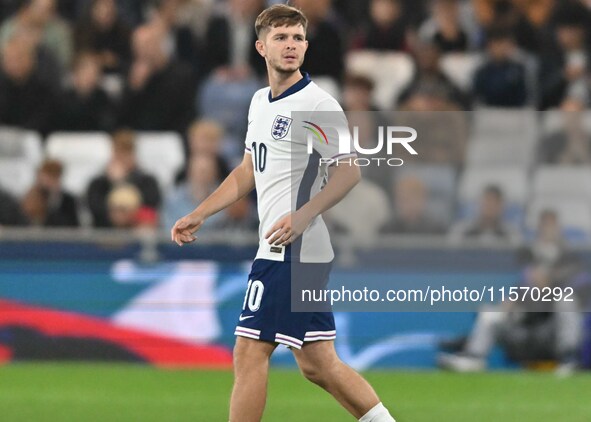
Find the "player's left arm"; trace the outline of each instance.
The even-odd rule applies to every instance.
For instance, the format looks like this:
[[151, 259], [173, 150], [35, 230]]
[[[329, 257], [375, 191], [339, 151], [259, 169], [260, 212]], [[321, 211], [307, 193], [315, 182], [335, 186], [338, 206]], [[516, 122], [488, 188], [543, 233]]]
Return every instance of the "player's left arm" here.
[[348, 193], [361, 179], [361, 174], [359, 168], [348, 161], [343, 161], [336, 166], [330, 168], [329, 179], [327, 183], [322, 190], [309, 201], [296, 211], [282, 218], [265, 234], [265, 238], [268, 239], [269, 244], [276, 245], [287, 245], [291, 243], [303, 233], [312, 221], [316, 217], [332, 207], [342, 200]]

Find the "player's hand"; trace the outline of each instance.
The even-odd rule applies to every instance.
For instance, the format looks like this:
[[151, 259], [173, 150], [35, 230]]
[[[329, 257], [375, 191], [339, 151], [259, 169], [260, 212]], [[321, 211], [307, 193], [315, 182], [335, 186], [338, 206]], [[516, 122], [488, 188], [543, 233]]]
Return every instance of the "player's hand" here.
[[171, 230], [171, 239], [181, 247], [185, 244], [194, 242], [198, 238], [194, 235], [206, 220], [199, 214], [190, 213], [177, 221]]
[[279, 220], [265, 235], [265, 237], [270, 245], [280, 246], [284, 246], [288, 245], [294, 241], [303, 233], [310, 223], [311, 218], [300, 211], [301, 210], [289, 214]]

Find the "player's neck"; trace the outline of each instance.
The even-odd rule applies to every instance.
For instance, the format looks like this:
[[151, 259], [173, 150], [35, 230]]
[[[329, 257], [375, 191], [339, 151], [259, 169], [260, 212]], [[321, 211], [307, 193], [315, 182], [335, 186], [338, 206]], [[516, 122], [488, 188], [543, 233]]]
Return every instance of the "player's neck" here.
[[289, 74], [283, 73], [278, 72], [273, 70], [269, 72], [269, 82], [271, 90], [271, 94], [272, 98], [276, 98], [285, 92], [289, 88], [303, 78], [303, 76], [299, 69], [294, 72]]

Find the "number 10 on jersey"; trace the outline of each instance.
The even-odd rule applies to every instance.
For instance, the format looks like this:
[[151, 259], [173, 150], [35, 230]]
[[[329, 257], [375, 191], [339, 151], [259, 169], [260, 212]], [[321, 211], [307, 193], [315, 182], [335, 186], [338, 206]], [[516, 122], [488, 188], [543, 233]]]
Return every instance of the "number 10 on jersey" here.
[[252, 150], [254, 162], [254, 167], [256, 172], [260, 172], [260, 173], [264, 172], [266, 166], [267, 150], [267, 146], [263, 143], [259, 143], [257, 148], [257, 143], [253, 141], [252, 146]]

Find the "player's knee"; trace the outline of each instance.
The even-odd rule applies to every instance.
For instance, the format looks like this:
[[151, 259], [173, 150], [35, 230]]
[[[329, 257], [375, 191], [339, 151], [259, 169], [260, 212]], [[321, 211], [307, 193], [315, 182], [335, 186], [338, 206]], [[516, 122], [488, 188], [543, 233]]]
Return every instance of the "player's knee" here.
[[331, 372], [333, 368], [333, 364], [325, 362], [304, 362], [299, 365], [302, 375], [308, 380], [313, 383], [322, 387], [326, 387], [327, 383], [331, 378]]
[[323, 372], [319, 367], [312, 365], [307, 366], [300, 366], [300, 370], [303, 376], [309, 381], [322, 387], [325, 383], [325, 377]]

